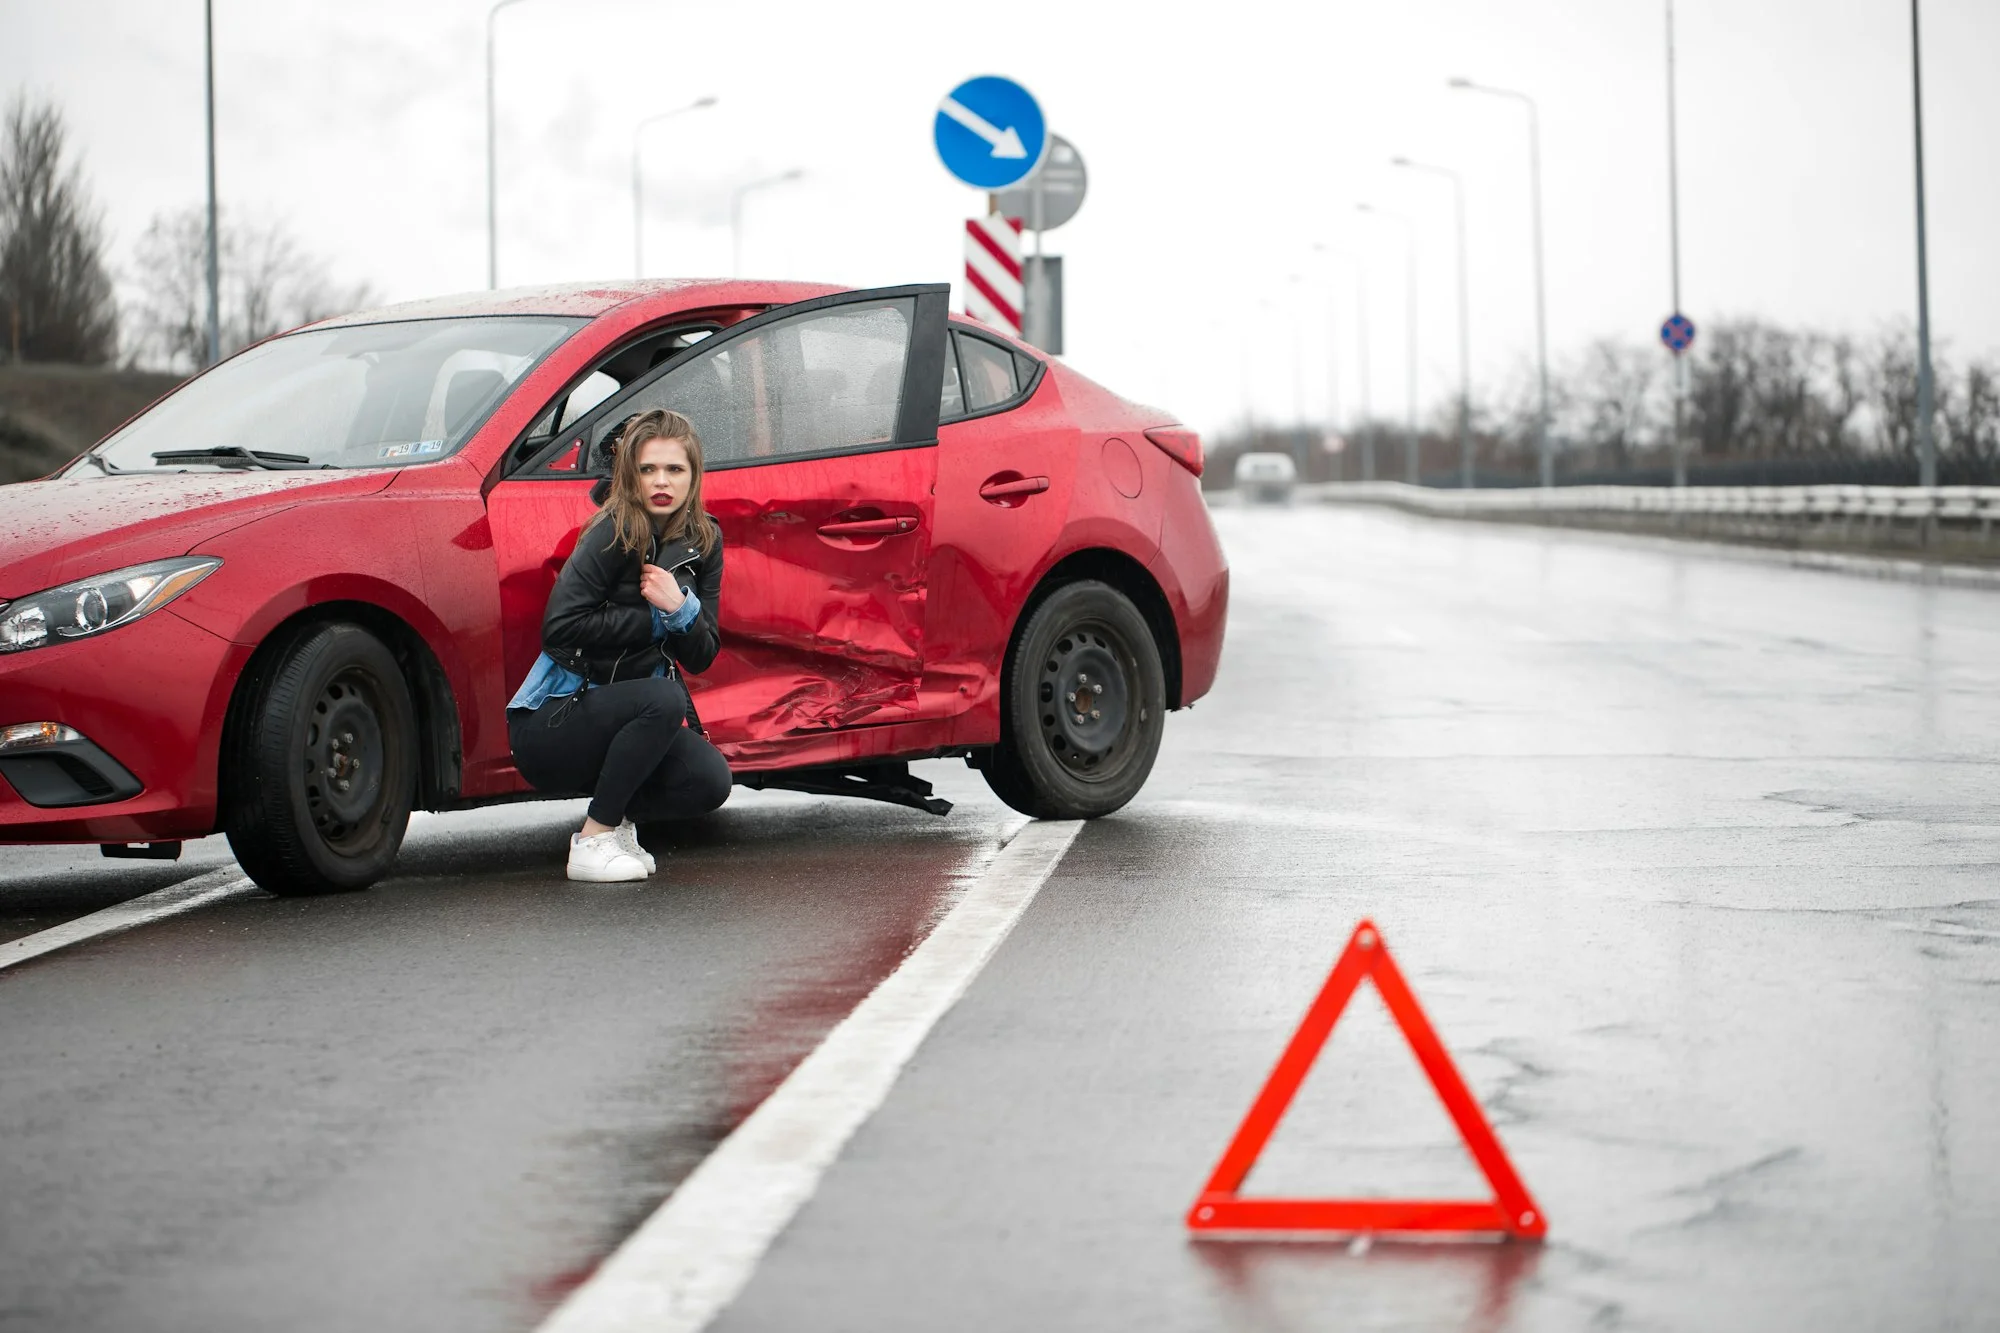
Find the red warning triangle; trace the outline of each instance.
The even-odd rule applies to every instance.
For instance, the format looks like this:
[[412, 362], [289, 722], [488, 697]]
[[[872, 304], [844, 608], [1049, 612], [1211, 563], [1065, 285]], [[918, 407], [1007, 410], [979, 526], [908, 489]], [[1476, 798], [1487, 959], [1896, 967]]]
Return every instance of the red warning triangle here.
[[[1546, 1218], [1528, 1192], [1371, 921], [1360, 922], [1328, 978], [1186, 1218], [1189, 1229], [1202, 1232], [1320, 1231], [1346, 1233], [1418, 1232], [1495, 1233], [1522, 1239], [1539, 1239], [1546, 1234]], [[1371, 978], [1495, 1194], [1493, 1200], [1442, 1200], [1242, 1198], [1237, 1193], [1362, 980]]]

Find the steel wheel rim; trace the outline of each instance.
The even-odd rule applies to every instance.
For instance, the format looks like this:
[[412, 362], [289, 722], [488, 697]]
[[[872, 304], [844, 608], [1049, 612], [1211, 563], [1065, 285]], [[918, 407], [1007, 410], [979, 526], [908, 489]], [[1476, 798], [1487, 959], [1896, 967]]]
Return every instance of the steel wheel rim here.
[[1143, 697], [1136, 657], [1119, 631], [1097, 619], [1084, 619], [1056, 633], [1039, 662], [1036, 701], [1042, 743], [1066, 774], [1081, 782], [1100, 783], [1116, 779], [1137, 751], [1139, 734], [1150, 717], [1151, 707]]
[[329, 848], [344, 855], [364, 850], [376, 840], [387, 812], [388, 740], [382, 723], [379, 690], [371, 675], [357, 668], [336, 673], [320, 690], [307, 717], [303, 749], [303, 770], [306, 806], [318, 835]]

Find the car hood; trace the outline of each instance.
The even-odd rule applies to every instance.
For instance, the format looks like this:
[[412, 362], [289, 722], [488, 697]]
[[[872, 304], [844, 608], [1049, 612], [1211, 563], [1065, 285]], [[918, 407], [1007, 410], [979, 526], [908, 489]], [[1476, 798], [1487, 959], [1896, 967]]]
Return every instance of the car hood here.
[[172, 473], [106, 477], [89, 475], [0, 486], [0, 601], [18, 597], [76, 578], [178, 554], [229, 529], [305, 501], [375, 493], [394, 480], [394, 469], [342, 473], [327, 471], [227, 473]]

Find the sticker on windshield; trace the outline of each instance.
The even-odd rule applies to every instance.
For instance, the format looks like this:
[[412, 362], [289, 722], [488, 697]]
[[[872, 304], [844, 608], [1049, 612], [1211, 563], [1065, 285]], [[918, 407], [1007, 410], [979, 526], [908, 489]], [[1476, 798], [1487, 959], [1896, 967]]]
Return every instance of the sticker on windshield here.
[[442, 452], [446, 441], [439, 439], [383, 445], [378, 452], [378, 457], [384, 459], [438, 454]]

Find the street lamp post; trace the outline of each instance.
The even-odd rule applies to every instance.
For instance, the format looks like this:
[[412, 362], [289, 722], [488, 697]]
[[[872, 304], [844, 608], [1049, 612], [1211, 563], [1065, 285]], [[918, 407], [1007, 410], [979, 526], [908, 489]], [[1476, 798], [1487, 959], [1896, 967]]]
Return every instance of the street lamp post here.
[[1460, 173], [1449, 168], [1415, 161], [1405, 157], [1392, 158], [1392, 165], [1442, 177], [1450, 182], [1453, 188], [1457, 259], [1457, 293], [1459, 360], [1458, 432], [1461, 461], [1461, 487], [1472, 488], [1475, 482], [1474, 454], [1469, 428], [1469, 335], [1467, 258], [1464, 186]]
[[642, 119], [633, 129], [632, 172], [634, 223], [634, 277], [643, 277], [643, 182], [641, 152], [641, 138], [644, 130], [651, 125], [691, 111], [714, 106], [718, 99], [713, 96], [704, 96], [689, 104]]
[[1356, 206], [1362, 212], [1395, 220], [1404, 226], [1406, 233], [1406, 396], [1405, 463], [1406, 481], [1413, 486], [1420, 483], [1417, 432], [1418, 338], [1418, 253], [1416, 224], [1410, 217], [1362, 203]]
[[[1284, 313], [1288, 314], [1290, 323], [1292, 405], [1286, 434], [1299, 477], [1305, 479], [1310, 447], [1306, 429], [1306, 415], [1304, 405], [1304, 372], [1302, 350], [1303, 334], [1301, 314], [1298, 300], [1289, 301]], [[1304, 284], [1304, 274], [1293, 273], [1287, 281], [1296, 289]], [[1259, 304], [1275, 311], [1279, 308], [1276, 302], [1266, 299]]]
[[[1362, 481], [1373, 481], [1376, 475], [1376, 444], [1372, 423], [1370, 368], [1370, 342], [1365, 272], [1357, 258], [1345, 252], [1334, 250], [1323, 243], [1315, 243], [1312, 249], [1334, 259], [1352, 263], [1355, 268], [1356, 352], [1358, 378], [1358, 391]], [[1328, 320], [1330, 404], [1337, 401], [1338, 372], [1337, 355], [1337, 311], [1332, 282], [1329, 282]], [[1337, 415], [1337, 410], [1330, 407], [1330, 414]]]
[[1481, 84], [1459, 76], [1448, 81], [1453, 89], [1478, 92], [1519, 101], [1528, 112], [1534, 267], [1536, 288], [1535, 308], [1538, 358], [1539, 406], [1537, 425], [1537, 452], [1540, 485], [1545, 489], [1553, 485], [1554, 469], [1550, 429], [1549, 382], [1546, 333], [1545, 282], [1538, 107], [1533, 98], [1525, 93]]
[[732, 192], [731, 209], [732, 260], [732, 276], [741, 277], [742, 208], [745, 196], [755, 190], [769, 186], [798, 179], [803, 175], [802, 169], [795, 168], [780, 174], [755, 180], [738, 187]]
[[1917, 241], [1918, 311], [1918, 368], [1916, 437], [1919, 459], [1919, 485], [1928, 488], [1937, 486], [1937, 458], [1933, 424], [1934, 406], [1934, 384], [1930, 342], [1928, 290], [1919, 14], [1919, 0], [1911, 0], [1912, 66], [1915, 119], [1915, 178]]
[[204, 0], [205, 41], [206, 159], [207, 193], [206, 230], [206, 331], [207, 365], [215, 365], [221, 357], [219, 310], [219, 245], [216, 176], [212, 0]]
[[494, 20], [502, 9], [521, 0], [496, 0], [489, 10], [486, 25], [486, 125], [488, 260], [488, 288], [497, 288], [497, 216], [496, 189]]

